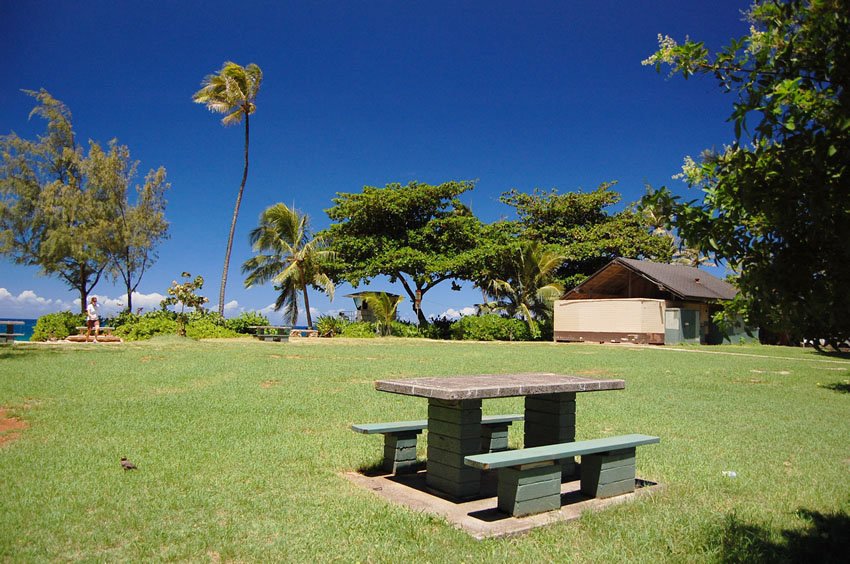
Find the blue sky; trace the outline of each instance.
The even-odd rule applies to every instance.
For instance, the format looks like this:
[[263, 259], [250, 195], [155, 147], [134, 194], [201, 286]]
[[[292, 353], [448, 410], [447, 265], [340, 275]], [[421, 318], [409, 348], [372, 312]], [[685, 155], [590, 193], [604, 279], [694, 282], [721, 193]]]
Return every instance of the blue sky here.
[[[46, 1], [0, 0], [0, 132], [33, 136], [44, 129], [41, 119], [27, 120], [33, 101], [19, 90], [45, 88], [71, 108], [79, 140], [120, 140], [140, 163], [140, 172], [165, 165], [172, 186], [167, 211], [172, 237], [160, 247], [160, 260], [142, 281], [136, 303], [152, 309], [181, 270], [206, 277], [204, 292], [215, 306], [229, 222], [242, 171], [243, 129], [221, 127], [220, 118], [190, 100], [205, 75], [217, 71], [224, 61], [259, 64], [265, 76], [251, 125], [251, 166], [236, 233], [226, 299], [229, 313], [267, 308], [275, 299], [271, 286], [244, 289], [239, 267], [252, 254], [247, 237], [262, 210], [280, 200], [309, 214], [317, 231], [329, 225], [325, 212], [337, 192], [359, 192], [364, 185], [477, 179], [477, 187], [465, 199], [483, 220], [492, 221], [511, 213], [497, 198], [507, 189], [591, 190], [604, 181], [616, 180], [625, 203], [638, 199], [647, 183], [698, 198], [672, 176], [680, 171], [683, 157], [732, 141], [732, 127], [726, 122], [733, 100], [708, 79], [669, 79], [640, 63], [655, 50], [659, 32], [682, 40], [688, 35], [715, 50], [748, 31], [741, 15], [747, 1], [613, 1], [441, 2], [367, 1], [270, 2]], [[71, 306], [78, 296], [59, 281], [4, 259], [0, 263], [0, 317], [30, 317]], [[481, 300], [468, 282], [459, 293], [439, 286], [426, 295], [422, 306], [428, 316], [458, 311]], [[353, 309], [341, 286], [333, 303], [314, 293], [310, 303], [320, 312]], [[93, 292], [115, 308], [124, 290], [103, 280]], [[402, 292], [381, 279], [368, 288]], [[401, 313], [412, 318], [408, 302]]]

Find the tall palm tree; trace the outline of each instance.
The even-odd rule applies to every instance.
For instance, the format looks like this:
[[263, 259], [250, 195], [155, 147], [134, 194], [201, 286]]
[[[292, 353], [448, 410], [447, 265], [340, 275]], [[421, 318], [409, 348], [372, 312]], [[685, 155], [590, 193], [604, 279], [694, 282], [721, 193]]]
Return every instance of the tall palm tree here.
[[551, 317], [553, 301], [563, 293], [562, 285], [554, 280], [554, 273], [563, 263], [566, 258], [551, 251], [546, 251], [538, 242], [524, 241], [502, 273], [505, 278], [492, 278], [483, 284], [485, 293], [495, 299], [494, 303], [486, 304], [487, 309], [503, 311], [512, 317], [518, 316], [524, 319], [535, 337], [540, 332], [535, 320]]
[[288, 207], [281, 202], [266, 209], [260, 216], [260, 226], [251, 231], [250, 238], [255, 252], [266, 253], [252, 257], [243, 264], [242, 272], [248, 275], [245, 281], [246, 288], [271, 281], [279, 293], [274, 306], [275, 312], [284, 307], [284, 315], [292, 325], [296, 324], [299, 311], [297, 298], [299, 291], [303, 292], [304, 304], [308, 328], [313, 328], [307, 288], [308, 284], [320, 288], [333, 300], [334, 286], [330, 278], [321, 271], [321, 262], [334, 259], [332, 251], [326, 250], [322, 237], [311, 238], [308, 216]]
[[244, 67], [232, 62], [226, 62], [217, 74], [207, 75], [202, 82], [202, 88], [193, 95], [193, 102], [205, 104], [208, 109], [213, 112], [226, 114], [222, 121], [225, 126], [241, 123], [244, 116], [245, 130], [243, 174], [234, 209], [227, 244], [220, 289], [219, 302], [219, 313], [223, 314], [224, 310], [225, 290], [236, 223], [247, 178], [249, 161], [249, 116], [255, 112], [256, 108], [255, 102], [263, 77], [261, 69], [254, 62]]

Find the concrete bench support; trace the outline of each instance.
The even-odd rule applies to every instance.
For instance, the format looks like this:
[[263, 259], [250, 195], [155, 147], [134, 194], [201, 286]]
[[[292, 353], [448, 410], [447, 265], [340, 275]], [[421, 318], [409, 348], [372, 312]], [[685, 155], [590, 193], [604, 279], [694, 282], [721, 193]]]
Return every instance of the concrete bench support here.
[[636, 474], [635, 461], [636, 448], [629, 448], [622, 450], [604, 453], [583, 455], [581, 463], [581, 492], [592, 497], [604, 498], [611, 497], [634, 491]]
[[[387, 472], [398, 473], [415, 472], [417, 467], [416, 448], [418, 436], [422, 431], [428, 428], [428, 420], [418, 420], [387, 423], [357, 424], [352, 426], [352, 430], [366, 434], [384, 434], [384, 456], [382, 466]], [[481, 435], [472, 441], [467, 441], [470, 448], [473, 444], [475, 453], [506, 451], [508, 428], [512, 422], [522, 420], [522, 415], [510, 414], [510, 415], [481, 416]], [[440, 433], [446, 430], [443, 420], [436, 423], [437, 432], [429, 431], [430, 435], [429, 446], [432, 441], [443, 444]], [[440, 451], [445, 449], [436, 448], [434, 455], [444, 462], [454, 458]], [[452, 412], [444, 412], [437, 409], [432, 413], [443, 418], [452, 417]]]
[[499, 469], [498, 482], [498, 509], [513, 516], [522, 516], [560, 509], [561, 465], [551, 461], [529, 465], [524, 465]]
[[385, 471], [396, 474], [415, 472], [417, 460], [416, 452], [417, 439], [422, 430], [409, 431], [394, 433], [388, 433], [384, 435], [384, 450], [383, 467]]
[[560, 508], [561, 460], [581, 456], [581, 492], [588, 496], [604, 498], [635, 491], [635, 455], [637, 446], [661, 442], [658, 437], [634, 434], [629, 435], [535, 447], [512, 451], [467, 456], [464, 464], [483, 470], [499, 469], [498, 500], [498, 509], [517, 517]]
[[[530, 423], [525, 427], [524, 444], [525, 448], [571, 442], [575, 440], [576, 408], [576, 393], [557, 393], [525, 397], [525, 420]], [[573, 477], [576, 471], [574, 457], [568, 457], [560, 461], [564, 480]]]

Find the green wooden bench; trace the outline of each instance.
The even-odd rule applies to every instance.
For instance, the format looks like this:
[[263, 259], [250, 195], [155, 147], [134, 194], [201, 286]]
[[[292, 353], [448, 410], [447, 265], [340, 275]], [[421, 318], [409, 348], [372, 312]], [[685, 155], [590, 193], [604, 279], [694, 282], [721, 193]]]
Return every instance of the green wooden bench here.
[[637, 434], [555, 444], [503, 452], [465, 456], [465, 464], [484, 470], [498, 469], [498, 509], [517, 517], [560, 508], [561, 466], [559, 460], [575, 456], [581, 456], [580, 472], [581, 492], [592, 497], [605, 498], [635, 491], [635, 455], [637, 446], [659, 443], [659, 437]]
[[251, 326], [248, 328], [254, 330], [254, 337], [259, 340], [264, 342], [268, 341], [277, 342], [288, 342], [290, 337], [291, 327], [287, 326]]
[[[356, 424], [350, 427], [356, 432], [366, 434], [384, 434], [384, 450], [383, 467], [386, 471], [394, 473], [403, 473], [415, 471], [416, 467], [416, 447], [417, 437], [428, 425], [427, 420], [380, 423]], [[482, 452], [498, 452], [507, 450], [508, 428], [512, 422], [523, 420], [523, 416], [519, 414], [493, 416], [482, 416]]]

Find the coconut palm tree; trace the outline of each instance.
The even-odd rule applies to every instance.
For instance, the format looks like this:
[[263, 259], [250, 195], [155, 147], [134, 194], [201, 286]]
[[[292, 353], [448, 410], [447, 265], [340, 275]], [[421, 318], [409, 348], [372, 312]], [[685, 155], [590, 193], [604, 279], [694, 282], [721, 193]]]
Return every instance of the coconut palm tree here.
[[554, 281], [554, 273], [563, 263], [566, 258], [551, 251], [546, 251], [538, 242], [524, 241], [516, 253], [505, 267], [503, 272], [504, 278], [493, 278], [485, 282], [483, 289], [488, 296], [492, 297], [495, 301], [485, 305], [485, 309], [503, 311], [512, 317], [518, 316], [525, 320], [534, 336], [538, 336], [540, 332], [536, 320], [549, 318], [552, 314], [552, 304], [563, 292], [562, 285]]
[[238, 124], [245, 120], [244, 163], [243, 174], [234, 209], [227, 244], [220, 289], [219, 302], [219, 313], [223, 315], [225, 299], [225, 290], [236, 223], [247, 178], [249, 161], [249, 116], [256, 111], [256, 99], [263, 77], [261, 69], [254, 62], [244, 67], [232, 62], [226, 62], [217, 74], [207, 75], [202, 82], [202, 88], [193, 95], [193, 102], [205, 104], [208, 109], [213, 112], [226, 114], [221, 123], [226, 126]]
[[401, 296], [392, 295], [385, 292], [375, 292], [364, 295], [364, 299], [371, 309], [375, 317], [378, 331], [383, 336], [387, 336], [392, 334], [392, 322], [395, 320], [398, 306], [404, 298]]
[[292, 325], [296, 324], [299, 312], [298, 293], [302, 291], [308, 328], [313, 328], [307, 286], [312, 285], [320, 288], [333, 300], [334, 286], [330, 278], [321, 271], [320, 262], [333, 259], [333, 252], [326, 249], [322, 237], [311, 238], [309, 227], [309, 216], [289, 207], [281, 202], [266, 209], [260, 216], [260, 226], [251, 231], [250, 238], [254, 251], [261, 253], [246, 261], [242, 267], [242, 272], [247, 275], [244, 286], [249, 287], [271, 281], [279, 293], [274, 306], [275, 311], [284, 308], [284, 316]]

